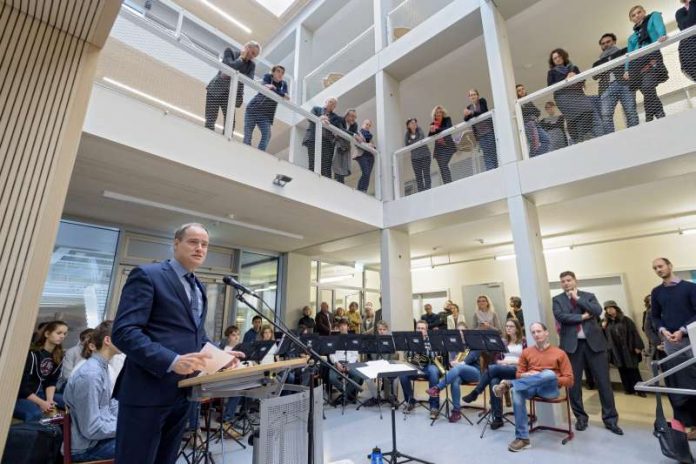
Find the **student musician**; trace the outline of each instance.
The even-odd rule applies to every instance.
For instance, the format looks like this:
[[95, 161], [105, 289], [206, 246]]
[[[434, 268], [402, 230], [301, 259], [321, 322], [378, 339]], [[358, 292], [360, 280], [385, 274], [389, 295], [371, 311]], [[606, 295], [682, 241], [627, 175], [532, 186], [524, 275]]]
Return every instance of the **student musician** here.
[[[350, 371], [347, 365], [358, 362], [360, 358], [359, 352], [354, 350], [340, 350], [330, 355], [330, 360], [335, 366], [337, 370], [359, 384], [363, 384], [363, 379], [355, 373]], [[343, 393], [335, 400], [334, 405], [342, 402], [344, 394], [347, 402], [352, 403], [356, 403], [359, 392], [359, 389], [351, 383], [346, 382], [344, 392], [344, 387], [343, 380], [338, 376], [334, 370], [329, 371], [329, 380], [332, 386], [333, 386]], [[349, 332], [349, 322], [345, 317], [337, 321], [339, 331], [339, 335], [347, 335]]]
[[[436, 357], [440, 355], [433, 350], [428, 337], [428, 325], [426, 321], [421, 320], [416, 323], [416, 331], [421, 333], [424, 341], [425, 353], [407, 353], [407, 361], [413, 364], [426, 374], [425, 376], [428, 380], [430, 389], [437, 384], [441, 373], [435, 363]], [[400, 376], [400, 381], [406, 403], [404, 413], [411, 413], [415, 407], [415, 400], [411, 383], [412, 377], [411, 375]], [[431, 397], [429, 401], [431, 419], [437, 418], [439, 407], [439, 397]]]

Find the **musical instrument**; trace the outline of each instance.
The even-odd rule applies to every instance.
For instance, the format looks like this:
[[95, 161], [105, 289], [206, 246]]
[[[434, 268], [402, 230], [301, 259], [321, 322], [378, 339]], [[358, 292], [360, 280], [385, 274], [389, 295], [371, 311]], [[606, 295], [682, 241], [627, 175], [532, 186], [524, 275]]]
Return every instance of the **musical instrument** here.
[[435, 365], [439, 372], [442, 377], [446, 374], [446, 370], [442, 362], [442, 356], [436, 356], [433, 360], [433, 364]]
[[465, 349], [467, 350], [458, 353], [455, 358], [453, 362], [456, 363], [460, 363], [464, 361], [464, 360], [468, 355], [470, 351], [469, 349]]

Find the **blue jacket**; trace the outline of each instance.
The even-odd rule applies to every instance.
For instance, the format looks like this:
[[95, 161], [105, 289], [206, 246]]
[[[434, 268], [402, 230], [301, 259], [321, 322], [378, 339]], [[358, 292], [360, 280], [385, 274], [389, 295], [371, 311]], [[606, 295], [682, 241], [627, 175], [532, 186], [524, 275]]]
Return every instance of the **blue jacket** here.
[[[277, 102], [265, 96], [259, 92], [249, 103], [246, 110], [251, 113], [266, 116], [271, 123], [273, 122], [277, 104]], [[265, 73], [262, 84], [265, 86], [271, 84], [275, 86], [275, 90], [271, 90], [281, 97], [286, 97], [288, 90], [286, 81], [274, 82], [271, 73]]]
[[[651, 44], [657, 41], [662, 36], [666, 35], [666, 29], [660, 12], [653, 12], [649, 15], [647, 28]], [[628, 44], [627, 48], [629, 53], [630, 52], [640, 48], [638, 32], [634, 31], [632, 35], [628, 39]]]
[[207, 309], [206, 292], [201, 283], [197, 281], [203, 297], [203, 310], [200, 325], [196, 325], [188, 296], [175, 271], [168, 260], [163, 262], [136, 267], [130, 274], [123, 289], [112, 332], [113, 342], [127, 357], [114, 389], [114, 396], [121, 404], [135, 406], [169, 406], [185, 399], [188, 391], [178, 388], [177, 383], [185, 377], [172, 372], [167, 372], [177, 355], [200, 351], [207, 339], [204, 325]]

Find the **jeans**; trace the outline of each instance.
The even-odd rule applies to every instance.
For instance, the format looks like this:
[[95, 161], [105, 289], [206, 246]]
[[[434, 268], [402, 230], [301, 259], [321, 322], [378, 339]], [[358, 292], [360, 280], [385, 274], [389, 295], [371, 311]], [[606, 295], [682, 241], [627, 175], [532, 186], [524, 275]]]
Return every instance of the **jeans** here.
[[517, 367], [518, 366], [509, 364], [492, 364], [484, 371], [478, 384], [474, 390], [477, 394], [481, 394], [487, 386], [489, 387], [491, 392], [490, 401], [494, 419], [502, 419], [503, 413], [502, 400], [494, 395], [492, 391], [493, 386], [499, 384], [501, 380], [515, 380]]
[[497, 148], [495, 138], [495, 133], [491, 131], [487, 133], [479, 136], [478, 141], [483, 154], [485, 169], [488, 170], [494, 169], [498, 167]]
[[226, 402], [223, 414], [223, 421], [231, 421], [235, 420], [237, 408], [242, 398], [238, 396], [236, 397], [232, 397], [228, 398], [227, 402]]
[[461, 391], [460, 387], [461, 383], [479, 382], [480, 378], [480, 370], [473, 366], [461, 362], [449, 370], [445, 376], [437, 385], [440, 390], [445, 389], [447, 385], [451, 385], [451, 399], [453, 403], [453, 408], [457, 410], [461, 408]]
[[80, 453], [72, 453], [72, 462], [82, 462], [102, 460], [114, 459], [115, 455], [115, 448], [116, 442], [115, 438], [111, 438], [98, 441], [96, 445]]
[[375, 159], [374, 155], [368, 152], [364, 152], [361, 156], [357, 157], [356, 159], [361, 169], [362, 174], [358, 182], [357, 189], [363, 192], [367, 192], [369, 186], [371, 173], [374, 165]]
[[271, 127], [272, 123], [267, 114], [263, 114], [250, 111], [246, 111], [245, 115], [244, 136], [243, 144], [251, 145], [253, 132], [255, 127], [258, 126], [261, 133], [261, 138], [258, 147], [259, 150], [265, 151], [271, 138]]
[[[24, 399], [18, 399], [14, 407], [13, 417], [28, 422], [33, 422], [38, 421], [42, 418], [43, 414], [39, 406], [30, 400], [22, 398]], [[53, 401], [54, 401], [60, 409], [65, 407], [62, 394], [55, 392]], [[40, 390], [35, 394], [42, 399], [46, 400], [45, 390]]]
[[526, 404], [526, 400], [536, 396], [551, 399], [559, 396], [558, 381], [555, 373], [551, 370], [545, 370], [537, 374], [512, 381], [512, 396], [515, 421], [515, 434], [517, 439], [529, 439], [529, 428]]
[[[413, 394], [413, 389], [411, 383], [411, 379], [416, 376], [403, 375], [405, 376], [400, 376], [400, 380], [403, 392], [404, 398], [408, 403], [414, 403], [415, 401]], [[425, 377], [428, 381], [430, 388], [438, 384], [439, 376], [439, 372], [436, 366], [432, 364], [429, 364], [420, 369], [425, 373]], [[431, 398], [429, 399], [430, 409], [439, 409], [439, 398]]]
[[613, 117], [615, 109], [619, 101], [621, 102], [626, 118], [627, 127], [637, 126], [639, 121], [636, 109], [635, 93], [631, 91], [627, 82], [622, 82], [617, 80], [610, 83], [607, 89], [601, 95], [601, 113], [604, 126], [604, 134], [615, 132]]
[[654, 70], [642, 74], [639, 78], [640, 80], [640, 84], [639, 88], [644, 97], [644, 106], [646, 117], [646, 121], [650, 121], [656, 118], [661, 118], [665, 116], [664, 108], [656, 90], [657, 85], [660, 83], [660, 74]]
[[[359, 390], [356, 386], [351, 383], [346, 382], [344, 392], [343, 380], [337, 375], [335, 371], [331, 370], [329, 373], [329, 378], [330, 384], [340, 391], [346, 395], [346, 399], [353, 399], [358, 397]], [[364, 379], [355, 373], [349, 370], [345, 375], [355, 382], [362, 386]]]
[[420, 192], [431, 188], [431, 180], [430, 169], [431, 159], [429, 156], [425, 157], [421, 156], [414, 156], [412, 153], [411, 157], [411, 161], [416, 180], [418, 192]]

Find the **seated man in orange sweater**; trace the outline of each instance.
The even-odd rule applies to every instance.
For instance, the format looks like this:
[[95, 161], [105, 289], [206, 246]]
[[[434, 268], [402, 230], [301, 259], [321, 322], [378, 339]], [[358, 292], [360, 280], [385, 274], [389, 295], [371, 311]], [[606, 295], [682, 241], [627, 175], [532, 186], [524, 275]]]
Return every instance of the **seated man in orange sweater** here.
[[516, 439], [508, 445], [508, 449], [514, 453], [530, 447], [528, 420], [526, 405], [526, 400], [535, 396], [551, 399], [559, 396], [559, 387], [570, 387], [573, 383], [573, 374], [571, 365], [567, 354], [559, 348], [551, 345], [549, 341], [549, 333], [545, 325], [539, 322], [535, 322], [529, 327], [536, 344], [523, 350], [518, 366], [515, 380], [504, 380], [493, 388], [493, 393], [498, 397], [503, 397], [508, 390], [512, 389]]

